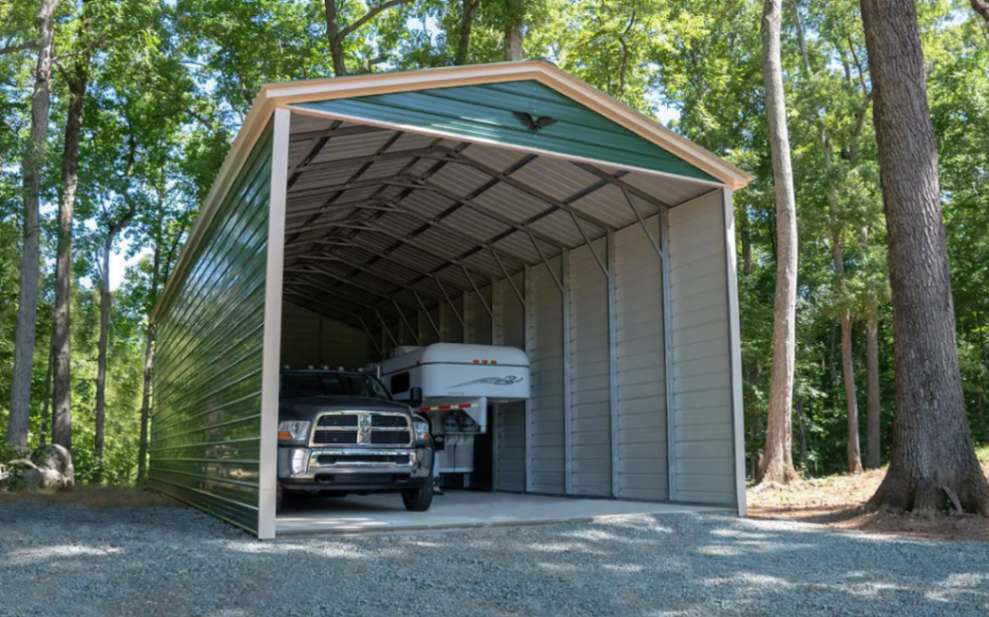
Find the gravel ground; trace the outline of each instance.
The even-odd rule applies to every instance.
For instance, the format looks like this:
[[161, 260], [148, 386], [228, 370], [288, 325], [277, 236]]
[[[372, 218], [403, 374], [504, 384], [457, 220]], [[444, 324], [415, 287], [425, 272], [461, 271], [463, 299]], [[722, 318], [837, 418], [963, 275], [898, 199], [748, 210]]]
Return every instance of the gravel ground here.
[[128, 615], [151, 616], [396, 615], [615, 615], [626, 616], [705, 615], [989, 615], [989, 543], [900, 539], [835, 532], [823, 527], [791, 522], [742, 520], [720, 515], [680, 514], [629, 517], [611, 522], [322, 538], [294, 538], [264, 543], [195, 511], [172, 508], [95, 509], [22, 502], [0, 506], [0, 617]]

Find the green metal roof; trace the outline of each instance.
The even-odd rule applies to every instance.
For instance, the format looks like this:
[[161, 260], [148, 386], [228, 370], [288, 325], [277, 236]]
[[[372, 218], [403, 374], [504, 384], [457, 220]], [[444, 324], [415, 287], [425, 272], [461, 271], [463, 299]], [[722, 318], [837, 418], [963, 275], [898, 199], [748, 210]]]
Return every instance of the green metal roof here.
[[[297, 107], [400, 125], [409, 125], [461, 136], [466, 140], [483, 139], [491, 142], [537, 149], [566, 155], [712, 181], [716, 179], [685, 161], [568, 97], [534, 80], [522, 80], [493, 84], [440, 88], [313, 102], [295, 103]], [[525, 112], [536, 118], [547, 115], [557, 121], [537, 131], [528, 129], [512, 112]]]

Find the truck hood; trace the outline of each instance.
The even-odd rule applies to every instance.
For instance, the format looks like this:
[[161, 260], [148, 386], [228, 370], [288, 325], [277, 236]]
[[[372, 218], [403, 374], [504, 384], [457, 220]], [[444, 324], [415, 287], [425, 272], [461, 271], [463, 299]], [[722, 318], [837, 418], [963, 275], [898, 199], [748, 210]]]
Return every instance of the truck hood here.
[[411, 411], [407, 405], [399, 402], [367, 397], [313, 396], [308, 397], [288, 398], [280, 401], [279, 420], [313, 420], [317, 414], [329, 411], [355, 410], [360, 411], [379, 411], [398, 412], [411, 416]]

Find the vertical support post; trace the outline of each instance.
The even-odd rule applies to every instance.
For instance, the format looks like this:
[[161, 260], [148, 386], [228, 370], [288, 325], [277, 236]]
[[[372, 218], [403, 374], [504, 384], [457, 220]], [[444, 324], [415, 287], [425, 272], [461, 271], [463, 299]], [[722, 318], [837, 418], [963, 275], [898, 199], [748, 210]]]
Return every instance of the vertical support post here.
[[463, 319], [462, 334], [462, 343], [472, 343], [476, 342], [471, 331], [475, 324], [475, 318], [473, 308], [471, 305], [467, 291], [461, 294], [461, 302]]
[[676, 473], [675, 438], [676, 422], [675, 416], [672, 331], [671, 272], [671, 257], [669, 223], [669, 210], [665, 207], [659, 215], [661, 252], [662, 292], [662, 310], [664, 369], [664, 384], [666, 407], [667, 459], [667, 497], [669, 501], [676, 501]]
[[[524, 334], [525, 350], [531, 364], [535, 351], [535, 331], [538, 326], [535, 319], [535, 308], [534, 291], [531, 266], [526, 265], [524, 271], [524, 279], [523, 283], [525, 303]], [[533, 425], [532, 397], [525, 400], [525, 483], [527, 492], [531, 492], [533, 488], [532, 465], [532, 449], [531, 445]], [[535, 391], [531, 391], [531, 396], [535, 396]]]
[[[491, 295], [491, 336], [490, 340], [492, 345], [504, 345], [504, 304], [501, 297], [504, 281], [492, 281], [490, 285]], [[488, 424], [488, 429], [491, 433], [492, 453], [492, 486], [495, 491], [500, 487], [499, 469], [501, 460], [498, 433], [503, 417], [501, 404], [492, 404], [489, 411], [493, 416]]]
[[620, 423], [619, 412], [618, 381], [618, 307], [615, 232], [609, 229], [606, 239], [607, 245], [606, 261], [607, 270], [610, 274], [607, 279], [608, 358], [609, 366], [609, 416], [611, 467], [611, 495], [618, 498], [621, 494], [621, 486], [619, 440]]
[[722, 188], [725, 235], [726, 265], [726, 279], [727, 283], [730, 359], [732, 386], [732, 403], [734, 466], [736, 501], [738, 516], [745, 516], [747, 510], [745, 484], [745, 465], [744, 426], [740, 334], [740, 326], [734, 222], [733, 195], [731, 190]]
[[258, 507], [257, 531], [259, 539], [274, 539], [276, 529], [277, 447], [278, 400], [285, 230], [289, 143], [291, 112], [283, 107], [274, 110], [266, 257], [261, 392], [261, 410], [259, 444]]
[[574, 494], [572, 466], [573, 455], [572, 451], [573, 409], [572, 393], [570, 380], [572, 373], [571, 333], [572, 323], [572, 280], [570, 262], [570, 250], [563, 250], [560, 255], [561, 271], [562, 343], [562, 371], [564, 426], [563, 442], [564, 446], [564, 462], [565, 494]]

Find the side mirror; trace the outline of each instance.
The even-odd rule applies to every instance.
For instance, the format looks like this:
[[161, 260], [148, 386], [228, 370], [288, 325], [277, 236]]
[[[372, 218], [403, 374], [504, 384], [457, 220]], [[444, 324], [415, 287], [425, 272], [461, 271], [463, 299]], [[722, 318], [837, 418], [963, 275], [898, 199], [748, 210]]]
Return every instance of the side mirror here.
[[419, 387], [412, 387], [409, 391], [409, 404], [412, 408], [416, 410], [422, 405], [423, 399], [422, 389]]

